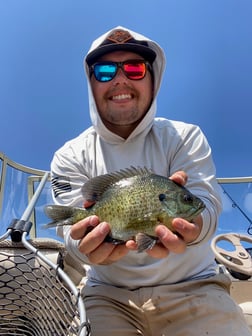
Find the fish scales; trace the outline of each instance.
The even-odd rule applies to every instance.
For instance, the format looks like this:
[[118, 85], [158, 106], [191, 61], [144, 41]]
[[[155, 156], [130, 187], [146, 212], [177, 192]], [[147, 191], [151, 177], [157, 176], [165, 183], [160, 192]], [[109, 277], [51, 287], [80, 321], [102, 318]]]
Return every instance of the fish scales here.
[[104, 198], [100, 202], [100, 203], [96, 208], [96, 204], [91, 210], [92, 214], [98, 215], [102, 221], [105, 220], [111, 224], [111, 230], [112, 236], [116, 239], [127, 240], [133, 237], [139, 230], [152, 235], [154, 226], [158, 221], [159, 216], [162, 211], [161, 203], [158, 198], [153, 198], [153, 188], [155, 186], [150, 179], [143, 176], [137, 176], [126, 180], [128, 181], [123, 180], [107, 190], [104, 194]]
[[89, 208], [80, 208], [63, 206], [51, 205], [45, 207], [46, 214], [55, 221], [45, 226], [50, 227], [58, 225], [71, 225], [82, 219], [92, 215], [97, 215], [101, 222], [105, 221], [109, 223], [111, 227], [111, 232], [108, 238], [114, 243], [121, 243], [131, 239], [135, 239], [138, 245], [138, 250], [141, 251], [151, 248], [158, 238], [155, 235], [155, 228], [160, 222], [173, 231], [171, 223], [175, 217], [179, 217], [184, 218], [190, 221], [198, 215], [205, 207], [204, 203], [197, 197], [184, 187], [163, 176], [157, 175], [146, 168], [139, 168], [131, 167], [117, 172], [98, 176], [85, 183], [82, 189], [84, 199], [96, 203]]

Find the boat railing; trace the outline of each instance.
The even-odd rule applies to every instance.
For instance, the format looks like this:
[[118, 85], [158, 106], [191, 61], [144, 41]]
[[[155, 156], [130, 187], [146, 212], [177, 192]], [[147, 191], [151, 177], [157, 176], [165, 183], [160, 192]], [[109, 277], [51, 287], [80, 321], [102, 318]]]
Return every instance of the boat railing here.
[[[19, 199], [20, 203], [24, 201], [24, 205], [23, 209], [26, 209], [26, 205], [30, 202], [35, 192], [36, 184], [39, 184], [45, 175], [46, 177], [45, 183], [47, 180], [49, 183], [50, 176], [48, 171], [42, 170], [32, 168], [18, 163], [8, 158], [4, 153], [0, 152], [0, 220], [5, 214], [4, 218], [6, 218], [5, 211], [8, 211], [11, 205], [6, 208], [4, 207], [4, 203], [10, 205], [12, 202], [14, 206], [15, 190], [16, 186], [20, 185], [20, 181], [24, 182], [21, 194], [26, 196], [26, 200]], [[30, 232], [30, 237], [36, 237], [36, 221], [35, 214], [34, 210], [35, 204], [41, 193], [41, 190], [34, 202], [29, 209], [30, 213], [27, 219], [29, 219], [34, 224]], [[13, 199], [8, 202], [8, 198], [9, 198], [14, 195]], [[15, 212], [13, 208], [11, 213], [20, 213], [20, 211]], [[42, 187], [44, 188], [45, 182]], [[6, 225], [9, 223], [5, 223], [5, 227]], [[9, 220], [11, 219], [7, 217]]]
[[[30, 208], [29, 220], [33, 223], [30, 233], [30, 237], [34, 238], [46, 233], [41, 231], [42, 221], [48, 220], [42, 213], [42, 209], [45, 204], [51, 201], [51, 196], [50, 175], [48, 171], [31, 168], [21, 164], [17, 163], [10, 159], [4, 154], [0, 152], [0, 235], [2, 234], [1, 229], [3, 230], [13, 218], [21, 218], [23, 213], [34, 194], [37, 186], [46, 174], [45, 182], [43, 186], [44, 191], [40, 193]], [[221, 215], [219, 229], [221, 231], [231, 231], [239, 228], [243, 233], [247, 229], [252, 235], [252, 222], [250, 218], [250, 213], [252, 213], [252, 175], [245, 177], [218, 177], [217, 179], [223, 191], [223, 214]], [[245, 226], [249, 223], [249, 229]]]

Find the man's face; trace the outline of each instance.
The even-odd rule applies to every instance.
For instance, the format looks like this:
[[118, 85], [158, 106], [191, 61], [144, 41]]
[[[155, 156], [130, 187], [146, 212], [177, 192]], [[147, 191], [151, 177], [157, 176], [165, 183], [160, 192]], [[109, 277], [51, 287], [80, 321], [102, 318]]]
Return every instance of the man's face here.
[[[93, 93], [99, 114], [106, 127], [114, 133], [126, 138], [127, 138], [143, 118], [149, 107], [153, 97], [153, 87], [152, 78], [150, 72], [147, 70], [145, 77], [139, 80], [132, 80], [126, 77], [122, 69], [119, 68], [115, 77], [111, 80], [107, 82], [100, 82], [96, 80], [94, 75], [92, 75], [90, 80]], [[136, 59], [143, 60], [142, 56], [132, 52], [120, 51], [116, 51], [103, 56], [99, 61], [108, 61], [121, 62]]]

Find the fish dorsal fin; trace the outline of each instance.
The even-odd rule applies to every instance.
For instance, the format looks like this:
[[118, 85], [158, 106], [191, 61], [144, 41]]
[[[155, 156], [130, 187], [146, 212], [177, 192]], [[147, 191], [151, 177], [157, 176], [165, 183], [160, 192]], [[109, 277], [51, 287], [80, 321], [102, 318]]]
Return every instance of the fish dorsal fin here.
[[110, 186], [123, 179], [132, 177], [137, 176], [146, 176], [153, 173], [151, 170], [145, 167], [138, 167], [130, 166], [129, 168], [121, 169], [121, 170], [106, 174], [97, 176], [89, 180], [83, 185], [82, 190], [82, 194], [85, 200], [94, 201], [94, 202], [99, 201], [102, 195]]

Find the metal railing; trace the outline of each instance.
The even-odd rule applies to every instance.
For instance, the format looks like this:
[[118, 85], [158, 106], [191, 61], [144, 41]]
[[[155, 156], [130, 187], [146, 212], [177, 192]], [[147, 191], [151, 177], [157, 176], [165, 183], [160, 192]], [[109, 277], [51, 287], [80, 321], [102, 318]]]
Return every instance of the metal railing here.
[[2, 208], [4, 191], [5, 183], [7, 168], [10, 167], [32, 175], [36, 175], [33, 177], [31, 176], [29, 181], [28, 182], [28, 189], [31, 191], [35, 189], [32, 186], [34, 179], [38, 179], [37, 180], [42, 178], [46, 171], [32, 168], [19, 164], [13, 161], [7, 157], [4, 153], [0, 152], [0, 160], [2, 165], [0, 167], [0, 213], [1, 215]]
[[[17, 163], [9, 159], [7, 156], [0, 152], [0, 219], [3, 212], [4, 211], [3, 206], [4, 191], [6, 187], [6, 177], [8, 169], [11, 168], [21, 172], [27, 174], [27, 179], [26, 192], [28, 196], [27, 203], [28, 204], [32, 198], [34, 194], [35, 190], [35, 185], [40, 182], [45, 174], [47, 174], [47, 178], [49, 182], [50, 176], [49, 172], [42, 170], [31, 168]], [[230, 185], [247, 184], [252, 184], [252, 176], [245, 177], [232, 177], [228, 178], [222, 177], [217, 179], [223, 190], [229, 198], [231, 202], [233, 207], [238, 209], [242, 216], [248, 220], [250, 224], [250, 229], [252, 234], [252, 222], [251, 220], [244, 211], [236, 202], [228, 192], [226, 192], [226, 186]], [[33, 203], [33, 209], [29, 215], [30, 216], [29, 220], [34, 224], [29, 235], [33, 238], [36, 237], [36, 218]], [[15, 188], [15, 186], [12, 187]]]
[[[35, 183], [37, 182], [39, 183], [45, 175], [49, 182], [49, 172], [42, 170], [31, 168], [20, 164], [15, 162], [8, 158], [5, 154], [0, 152], [0, 219], [2, 214], [4, 209], [3, 210], [4, 193], [6, 186], [6, 179], [8, 168], [12, 168], [16, 170], [27, 174], [27, 196], [28, 194], [27, 204], [29, 203], [33, 196], [35, 192]], [[30, 209], [29, 219], [34, 224], [30, 232], [31, 237], [36, 237], [36, 223], [34, 209], [34, 203], [33, 205], [33, 209]]]

